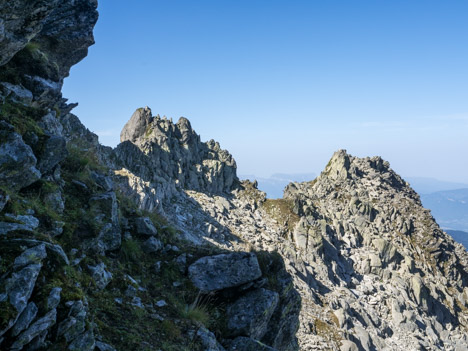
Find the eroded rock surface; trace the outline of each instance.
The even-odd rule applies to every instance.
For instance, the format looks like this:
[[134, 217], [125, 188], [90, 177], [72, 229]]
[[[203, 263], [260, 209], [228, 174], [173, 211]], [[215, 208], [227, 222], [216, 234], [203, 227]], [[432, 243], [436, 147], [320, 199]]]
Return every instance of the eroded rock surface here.
[[195, 286], [204, 292], [210, 292], [239, 286], [250, 282], [260, 278], [262, 274], [255, 254], [243, 253], [230, 253], [204, 257], [192, 264], [189, 268], [189, 275]]

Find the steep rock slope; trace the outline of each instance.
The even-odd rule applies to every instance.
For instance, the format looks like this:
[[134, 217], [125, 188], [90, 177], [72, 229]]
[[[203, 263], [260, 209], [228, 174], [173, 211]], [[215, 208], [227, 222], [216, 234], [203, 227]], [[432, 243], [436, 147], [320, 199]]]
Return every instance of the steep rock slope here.
[[462, 349], [466, 347], [467, 327], [466, 301], [467, 297], [467, 255], [462, 246], [456, 243], [436, 225], [429, 211], [422, 208], [419, 197], [402, 179], [389, 168], [389, 164], [378, 157], [359, 159], [340, 151], [334, 155], [326, 169], [314, 182], [289, 185], [285, 192], [285, 198], [294, 202], [294, 211], [301, 217], [292, 234], [292, 239], [307, 262], [326, 262], [322, 272], [315, 269], [314, 276], [332, 292], [324, 294], [333, 312], [338, 318], [339, 326], [356, 344], [365, 349], [389, 347], [395, 349]]

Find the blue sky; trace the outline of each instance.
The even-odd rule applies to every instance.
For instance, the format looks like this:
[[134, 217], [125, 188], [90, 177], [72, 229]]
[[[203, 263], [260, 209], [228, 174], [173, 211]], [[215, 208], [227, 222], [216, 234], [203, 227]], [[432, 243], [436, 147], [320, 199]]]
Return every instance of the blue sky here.
[[318, 1], [243, 1], [214, 1], [142, 0], [130, 2], [122, 0], [99, 0], [100, 18], [95, 30], [96, 44], [90, 48], [88, 57], [72, 69], [71, 76], [65, 80], [64, 96], [81, 104], [74, 111], [88, 128], [98, 134], [102, 143], [114, 147], [119, 141], [120, 130], [137, 107], [150, 106], [154, 114], [166, 115], [176, 120], [181, 116], [188, 117], [203, 140], [216, 139], [236, 157], [239, 173], [267, 176], [273, 173], [320, 173], [336, 149], [344, 148], [356, 156], [380, 155], [390, 162], [393, 169], [404, 176], [423, 176], [468, 183], [468, 1], [407, 1]]

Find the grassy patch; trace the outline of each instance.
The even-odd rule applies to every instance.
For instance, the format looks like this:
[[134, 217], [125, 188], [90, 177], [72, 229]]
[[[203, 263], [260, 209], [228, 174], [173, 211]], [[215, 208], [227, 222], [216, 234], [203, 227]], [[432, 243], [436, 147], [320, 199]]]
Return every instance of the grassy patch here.
[[8, 326], [9, 321], [15, 317], [17, 313], [16, 309], [7, 301], [2, 301], [4, 302], [0, 302], [0, 331]]
[[300, 218], [298, 215], [293, 212], [294, 206], [294, 200], [278, 199], [267, 199], [263, 204], [263, 208], [267, 213], [280, 224], [289, 229], [287, 230], [294, 231], [295, 225], [299, 222]]
[[0, 117], [14, 127], [16, 132], [24, 137], [28, 133], [34, 133], [40, 137], [44, 135], [43, 129], [39, 127], [37, 123], [47, 112], [43, 109], [26, 106], [20, 103], [16, 103], [11, 101], [7, 101], [0, 105]]

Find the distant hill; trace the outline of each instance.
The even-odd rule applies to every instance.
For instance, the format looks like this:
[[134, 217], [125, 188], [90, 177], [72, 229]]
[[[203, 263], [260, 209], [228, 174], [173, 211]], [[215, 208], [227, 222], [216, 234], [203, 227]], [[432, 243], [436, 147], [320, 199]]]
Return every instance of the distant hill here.
[[468, 232], [452, 230], [447, 230], [446, 232], [452, 236], [454, 240], [463, 244], [468, 251]]
[[404, 177], [405, 180], [410, 183], [411, 187], [420, 194], [428, 194], [441, 191], [444, 191], [457, 189], [468, 188], [468, 184], [464, 183], [460, 183], [444, 181], [439, 180], [434, 178], [422, 177]]
[[258, 188], [266, 193], [268, 198], [274, 199], [283, 197], [283, 191], [286, 186], [287, 185], [292, 182], [301, 182], [310, 181], [316, 178], [316, 173], [302, 173], [294, 174], [276, 173], [267, 178], [257, 177], [254, 175], [238, 175], [242, 179], [257, 180], [258, 184]]
[[421, 195], [421, 199], [424, 207], [430, 209], [434, 217], [440, 226], [445, 229], [468, 231], [468, 188], [460, 189], [436, 192], [434, 193]]

